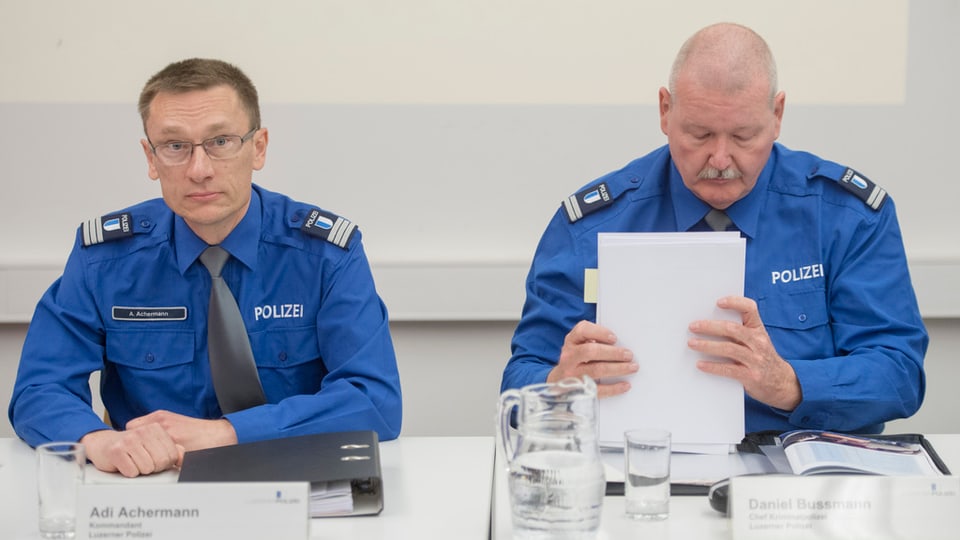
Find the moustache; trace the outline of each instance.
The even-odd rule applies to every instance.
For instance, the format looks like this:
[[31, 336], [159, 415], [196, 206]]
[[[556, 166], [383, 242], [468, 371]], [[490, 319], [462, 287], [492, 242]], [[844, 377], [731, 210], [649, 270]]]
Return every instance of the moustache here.
[[734, 167], [729, 167], [722, 170], [707, 166], [698, 173], [698, 178], [703, 179], [734, 179], [742, 177], [742, 173]]

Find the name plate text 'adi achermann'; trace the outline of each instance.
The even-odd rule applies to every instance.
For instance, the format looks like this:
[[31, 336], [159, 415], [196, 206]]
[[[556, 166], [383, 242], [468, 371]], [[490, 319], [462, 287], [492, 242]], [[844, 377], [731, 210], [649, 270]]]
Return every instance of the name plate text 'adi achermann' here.
[[76, 524], [76, 539], [129, 539], [172, 540], [222, 538], [249, 540], [275, 539], [304, 540], [309, 536], [310, 521], [308, 513], [309, 484], [305, 482], [249, 482], [166, 484], [126, 482], [114, 484], [87, 484], [81, 485]]

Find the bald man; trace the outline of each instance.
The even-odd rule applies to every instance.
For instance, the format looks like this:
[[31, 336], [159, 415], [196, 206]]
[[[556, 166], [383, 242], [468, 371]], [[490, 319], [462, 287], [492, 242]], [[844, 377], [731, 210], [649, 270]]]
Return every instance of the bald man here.
[[[683, 44], [674, 62], [667, 87], [659, 89], [660, 125], [668, 144], [592, 182], [564, 201], [541, 238], [526, 283], [527, 297], [502, 380], [502, 389], [584, 375], [617, 382], [598, 386], [601, 398], [630, 391], [627, 380], [644, 360], [618, 345], [612, 331], [596, 324], [596, 305], [584, 303], [584, 269], [597, 267], [597, 232], [739, 231], [746, 242], [745, 296], [716, 299], [718, 307], [738, 313], [740, 322], [710, 320], [690, 321], [688, 346], [701, 354], [729, 358], [728, 363], [698, 362], [699, 370], [741, 382], [745, 391], [746, 431], [808, 429], [879, 433], [886, 421], [910, 416], [921, 406], [925, 385], [923, 362], [928, 340], [909, 275], [894, 203], [884, 190], [852, 168], [777, 144], [785, 105], [785, 93], [778, 90], [776, 62], [764, 39], [748, 28], [723, 22], [700, 30]], [[715, 212], [728, 222], [714, 224]]]

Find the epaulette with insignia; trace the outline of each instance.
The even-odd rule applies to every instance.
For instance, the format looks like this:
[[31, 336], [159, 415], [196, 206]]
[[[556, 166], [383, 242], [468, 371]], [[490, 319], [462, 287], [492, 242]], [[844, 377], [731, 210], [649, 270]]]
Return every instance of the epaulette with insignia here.
[[356, 224], [345, 218], [313, 208], [315, 209], [311, 209], [303, 223], [301, 230], [307, 234], [324, 239], [331, 243], [340, 247], [346, 249], [356, 229]]
[[607, 206], [613, 202], [613, 198], [610, 194], [606, 182], [603, 182], [595, 186], [588, 188], [568, 197], [563, 202], [569, 220], [572, 224], [586, 215], [601, 209]]
[[93, 245], [129, 237], [133, 235], [132, 222], [132, 214], [124, 213], [107, 215], [89, 220], [81, 224], [82, 234], [82, 242], [84, 247], [88, 247]]
[[868, 206], [874, 210], [879, 210], [886, 199], [886, 191], [862, 175], [848, 167], [839, 181], [840, 185], [857, 196]]

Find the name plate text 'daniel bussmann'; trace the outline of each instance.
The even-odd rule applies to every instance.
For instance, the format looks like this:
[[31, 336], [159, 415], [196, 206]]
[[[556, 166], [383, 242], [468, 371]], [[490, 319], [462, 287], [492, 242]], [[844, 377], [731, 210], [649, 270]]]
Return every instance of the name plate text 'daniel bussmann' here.
[[729, 497], [733, 539], [740, 540], [815, 539], [901, 539], [954, 540], [960, 529], [960, 477], [946, 476], [823, 475], [817, 476], [775, 475], [747, 475], [731, 478]]

